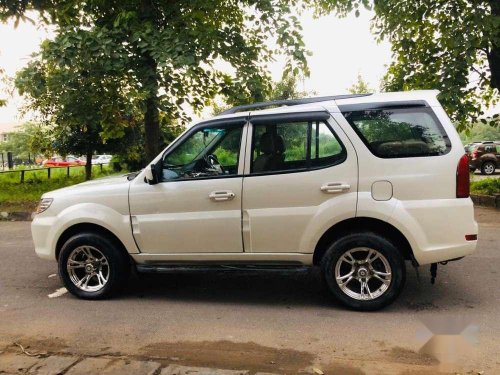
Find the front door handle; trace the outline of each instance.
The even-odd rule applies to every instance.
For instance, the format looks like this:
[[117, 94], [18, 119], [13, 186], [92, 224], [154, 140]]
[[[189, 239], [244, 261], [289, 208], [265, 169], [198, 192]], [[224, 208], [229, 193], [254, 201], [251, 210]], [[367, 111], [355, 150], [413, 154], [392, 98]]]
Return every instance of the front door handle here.
[[225, 201], [232, 200], [235, 196], [235, 195], [232, 191], [228, 190], [223, 190], [219, 191], [215, 191], [209, 194], [209, 198], [217, 202], [221, 201]]
[[334, 193], [340, 193], [346, 191], [350, 189], [350, 185], [348, 184], [334, 182], [336, 183], [327, 183], [322, 186], [320, 188], [322, 192], [331, 194]]

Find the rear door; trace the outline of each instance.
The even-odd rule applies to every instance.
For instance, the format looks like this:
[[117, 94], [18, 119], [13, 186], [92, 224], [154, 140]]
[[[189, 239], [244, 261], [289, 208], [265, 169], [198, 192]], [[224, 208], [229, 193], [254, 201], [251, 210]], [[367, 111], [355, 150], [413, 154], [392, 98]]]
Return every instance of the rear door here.
[[321, 234], [338, 221], [355, 216], [357, 196], [357, 161], [355, 152], [350, 142], [342, 131], [326, 112], [314, 112], [277, 115], [251, 116], [248, 135], [243, 186], [242, 222], [244, 246], [245, 252], [288, 253], [311, 253]]

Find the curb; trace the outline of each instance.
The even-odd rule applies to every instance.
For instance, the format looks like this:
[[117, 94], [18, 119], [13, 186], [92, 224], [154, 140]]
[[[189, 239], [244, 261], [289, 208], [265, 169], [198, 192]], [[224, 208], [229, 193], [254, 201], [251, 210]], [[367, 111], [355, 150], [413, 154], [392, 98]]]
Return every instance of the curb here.
[[32, 217], [33, 213], [31, 212], [0, 212], [0, 221], [32, 221]]
[[500, 194], [494, 195], [487, 195], [471, 194], [471, 198], [473, 201], [475, 205], [489, 207], [500, 209]]

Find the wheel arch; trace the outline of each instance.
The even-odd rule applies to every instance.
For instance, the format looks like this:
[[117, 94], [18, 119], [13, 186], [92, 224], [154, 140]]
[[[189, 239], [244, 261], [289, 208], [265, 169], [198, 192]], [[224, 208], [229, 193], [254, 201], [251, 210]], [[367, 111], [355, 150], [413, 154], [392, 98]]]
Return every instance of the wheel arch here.
[[56, 244], [55, 253], [56, 260], [58, 260], [61, 249], [68, 239], [75, 235], [80, 233], [89, 232], [99, 234], [109, 238], [126, 257], [130, 258], [125, 246], [121, 240], [110, 230], [100, 225], [93, 223], [79, 223], [71, 226], [65, 229], [58, 239]]
[[330, 227], [321, 237], [316, 245], [313, 256], [313, 265], [319, 265], [323, 256], [328, 248], [332, 243], [348, 234], [363, 232], [372, 232], [380, 235], [391, 241], [399, 249], [406, 260], [411, 260], [413, 264], [418, 264], [413, 254], [413, 251], [409, 242], [403, 234], [394, 226], [382, 220], [368, 217], [356, 217], [344, 220]]

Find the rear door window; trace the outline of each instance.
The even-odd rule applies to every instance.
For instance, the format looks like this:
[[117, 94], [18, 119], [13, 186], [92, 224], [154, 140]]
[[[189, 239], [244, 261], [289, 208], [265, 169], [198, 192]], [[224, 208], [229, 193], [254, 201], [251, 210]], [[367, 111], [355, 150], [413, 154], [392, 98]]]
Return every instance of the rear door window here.
[[446, 133], [431, 109], [426, 107], [414, 108], [381, 109], [343, 112], [344, 116], [373, 154], [382, 158], [422, 157], [442, 155], [448, 153], [451, 148], [451, 144]]
[[324, 121], [300, 121], [298, 122], [278, 122], [262, 123], [254, 126], [252, 146], [252, 153], [251, 174], [266, 173], [277, 171], [301, 171], [309, 169], [328, 167], [343, 162], [346, 157], [345, 149], [330, 127]]

